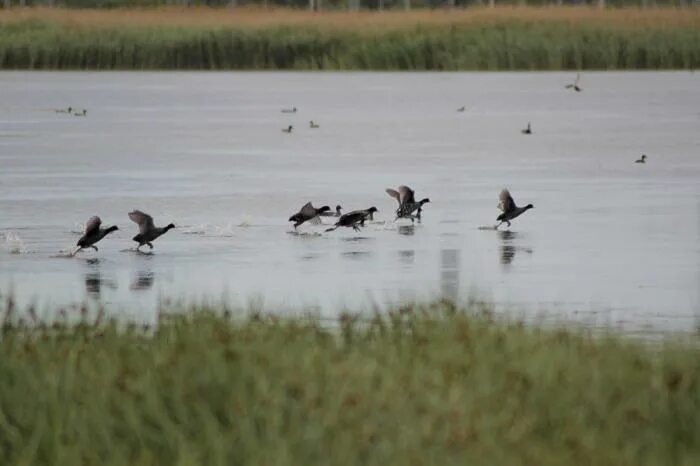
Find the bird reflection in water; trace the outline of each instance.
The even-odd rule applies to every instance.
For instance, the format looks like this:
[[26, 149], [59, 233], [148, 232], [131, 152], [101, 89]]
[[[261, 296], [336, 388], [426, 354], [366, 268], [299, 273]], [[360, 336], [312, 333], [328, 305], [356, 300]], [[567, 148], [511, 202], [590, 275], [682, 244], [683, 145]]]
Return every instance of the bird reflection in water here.
[[130, 289], [135, 291], [146, 290], [150, 289], [153, 285], [154, 281], [154, 273], [151, 271], [139, 271], [130, 286]]
[[103, 286], [109, 289], [116, 289], [117, 287], [116, 283], [112, 280], [103, 278], [100, 269], [100, 259], [96, 258], [91, 258], [85, 261], [89, 268], [89, 270], [84, 277], [85, 288], [88, 296], [98, 299], [100, 298]]
[[400, 235], [411, 236], [415, 234], [415, 225], [401, 225], [399, 226], [398, 227], [398, 232]]
[[401, 263], [408, 264], [413, 264], [415, 259], [415, 251], [413, 250], [399, 250], [398, 253], [399, 259]]
[[528, 248], [514, 246], [513, 242], [518, 241], [519, 235], [517, 232], [506, 230], [500, 231], [499, 229], [498, 234], [501, 241], [500, 252], [500, 263], [505, 266], [509, 266], [513, 261], [518, 250], [524, 251], [528, 253], [532, 253], [532, 249]]
[[440, 285], [442, 297], [448, 299], [455, 301], [458, 299], [459, 289], [459, 271], [460, 263], [459, 250], [453, 249], [441, 249], [440, 274]]

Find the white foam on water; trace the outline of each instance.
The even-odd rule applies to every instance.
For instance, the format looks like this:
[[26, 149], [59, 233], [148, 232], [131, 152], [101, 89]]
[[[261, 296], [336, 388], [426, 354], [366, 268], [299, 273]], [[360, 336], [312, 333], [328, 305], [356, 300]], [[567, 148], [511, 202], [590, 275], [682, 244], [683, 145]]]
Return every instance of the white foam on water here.
[[7, 250], [10, 254], [24, 254], [29, 252], [24, 243], [23, 239], [16, 233], [12, 232], [7, 232], [3, 234], [4, 245]]

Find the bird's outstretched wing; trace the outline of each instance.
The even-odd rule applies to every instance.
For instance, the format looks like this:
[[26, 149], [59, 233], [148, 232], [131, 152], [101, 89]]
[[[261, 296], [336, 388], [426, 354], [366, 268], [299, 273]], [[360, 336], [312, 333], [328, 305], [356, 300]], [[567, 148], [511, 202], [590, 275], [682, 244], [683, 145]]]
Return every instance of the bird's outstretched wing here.
[[392, 197], [396, 199], [400, 206], [401, 203], [401, 200], [399, 192], [393, 189], [389, 188], [388, 187], [385, 191]]
[[414, 197], [414, 191], [406, 185], [402, 185], [398, 187], [398, 191], [400, 196], [400, 204], [402, 205], [407, 203], [411, 203], [415, 202]]
[[307, 202], [304, 206], [302, 206], [299, 212], [305, 217], [310, 218], [314, 217], [318, 214], [316, 210], [313, 206], [311, 202]]
[[153, 218], [149, 215], [143, 212], [138, 210], [134, 210], [128, 214], [129, 218], [139, 226], [139, 230], [142, 234], [151, 229], [154, 228]]
[[101, 224], [101, 219], [97, 216], [93, 216], [88, 219], [88, 220], [85, 225], [85, 229], [84, 233], [85, 235], [89, 235], [93, 233], [97, 230], [98, 230]]
[[503, 189], [499, 195], [499, 201], [498, 208], [504, 212], [508, 212], [515, 208], [515, 204], [513, 199], [507, 189]]

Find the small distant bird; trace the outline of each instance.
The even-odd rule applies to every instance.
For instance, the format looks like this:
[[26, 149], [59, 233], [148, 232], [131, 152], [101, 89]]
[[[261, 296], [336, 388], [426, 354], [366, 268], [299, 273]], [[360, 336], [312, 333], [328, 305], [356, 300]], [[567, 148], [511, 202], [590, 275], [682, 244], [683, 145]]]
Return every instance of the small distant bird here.
[[85, 117], [87, 114], [87, 110], [83, 108], [81, 112], [76, 112], [72, 114], [75, 116]]
[[641, 158], [636, 160], [635, 163], [646, 163], [646, 158], [648, 157], [644, 154], [642, 154]]
[[465, 106], [463, 106], [459, 108], [458, 107], [457, 112], [464, 112], [465, 110]]
[[[412, 222], [416, 219], [421, 220], [422, 205], [431, 201], [427, 198], [425, 198], [418, 202], [415, 201], [415, 195], [413, 190], [407, 186], [401, 185], [396, 190], [389, 188], [385, 189], [387, 193], [398, 201], [399, 205], [398, 209], [396, 211], [396, 219], [401, 218], [410, 218]], [[416, 210], [417, 212], [415, 216], [413, 214]]]
[[58, 113], [66, 113], [70, 114], [74, 112], [73, 111], [72, 107], [69, 106], [67, 109], [56, 109], [55, 112]]
[[286, 108], [281, 110], [282, 113], [295, 113], [297, 112], [297, 108], [295, 107], [291, 107], [293, 108]]
[[298, 212], [290, 217], [288, 221], [295, 222], [294, 226], [295, 230], [297, 227], [305, 222], [313, 219], [325, 212], [330, 211], [330, 207], [326, 205], [318, 209], [314, 208], [311, 202], [307, 202]]
[[531, 124], [532, 123], [528, 122], [527, 128], [521, 130], [521, 133], [524, 134], [528, 135], [532, 134], [531, 125]]
[[320, 128], [320, 126], [318, 124], [314, 123], [313, 119], [312, 121], [309, 122], [310, 129], [311, 128], [313, 129]]
[[100, 228], [102, 222], [98, 216], [93, 216], [86, 222], [84, 234], [77, 243], [77, 247], [79, 248], [76, 253], [82, 249], [93, 248], [96, 252], [99, 249], [94, 245], [108, 234], [119, 229], [117, 226], [113, 226], [106, 228]]
[[335, 210], [335, 212], [331, 212], [329, 211], [320, 213], [320, 216], [329, 217], [340, 217], [342, 208], [340, 205], [336, 205]]
[[564, 87], [567, 89], [572, 89], [576, 91], [577, 92], [581, 92], [582, 89], [580, 88], [578, 84], [580, 80], [580, 73], [578, 73], [576, 78], [573, 84], [568, 84]]
[[515, 203], [508, 190], [504, 188], [500, 193], [498, 207], [503, 213], [496, 218], [500, 223], [496, 226], [496, 230], [504, 221], [510, 228], [510, 220], [514, 219], [526, 211], [534, 207], [531, 203], [523, 207], [518, 207]]
[[155, 227], [152, 216], [138, 210], [134, 210], [128, 214], [129, 218], [139, 226], [139, 234], [132, 238], [133, 240], [139, 243], [137, 251], [144, 245], [148, 245], [150, 249], [153, 249], [152, 241], [153, 241], [171, 229], [176, 227], [171, 223], [164, 227]]
[[351, 227], [355, 231], [360, 232], [360, 227], [364, 227], [364, 222], [372, 215], [379, 210], [375, 207], [370, 207], [369, 209], [353, 211], [343, 215], [339, 219], [333, 227], [325, 230], [327, 232], [333, 231], [340, 227]]
[[288, 133], [292, 133], [293, 127], [292, 125], [289, 125], [288, 128], [284, 128], [283, 127], [282, 132]]

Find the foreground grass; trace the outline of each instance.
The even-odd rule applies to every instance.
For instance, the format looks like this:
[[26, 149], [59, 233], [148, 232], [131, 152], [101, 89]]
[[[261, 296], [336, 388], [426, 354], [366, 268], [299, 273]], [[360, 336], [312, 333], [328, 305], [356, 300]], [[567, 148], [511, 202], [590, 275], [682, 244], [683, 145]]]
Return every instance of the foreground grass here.
[[560, 8], [476, 8], [451, 12], [439, 11], [360, 13], [335, 12], [318, 13], [284, 10], [250, 10], [176, 9], [96, 11], [92, 10], [18, 9], [0, 12], [0, 67], [6, 69], [211, 69], [448, 70], [665, 69], [692, 69], [700, 66], [700, 9], [625, 9], [609, 10], [564, 7]]
[[114, 325], [33, 330], [5, 326], [0, 347], [0, 464], [75, 465], [412, 465], [693, 465], [700, 464], [700, 359], [697, 349], [673, 344], [654, 349], [616, 338], [593, 338], [562, 331], [540, 330], [493, 322], [486, 316], [456, 310], [450, 305], [441, 303], [426, 307], [407, 308], [389, 317], [361, 323], [346, 319], [330, 330], [312, 319], [275, 319], [257, 316], [235, 320], [208, 311], [162, 319], [156, 333], [117, 329]]

